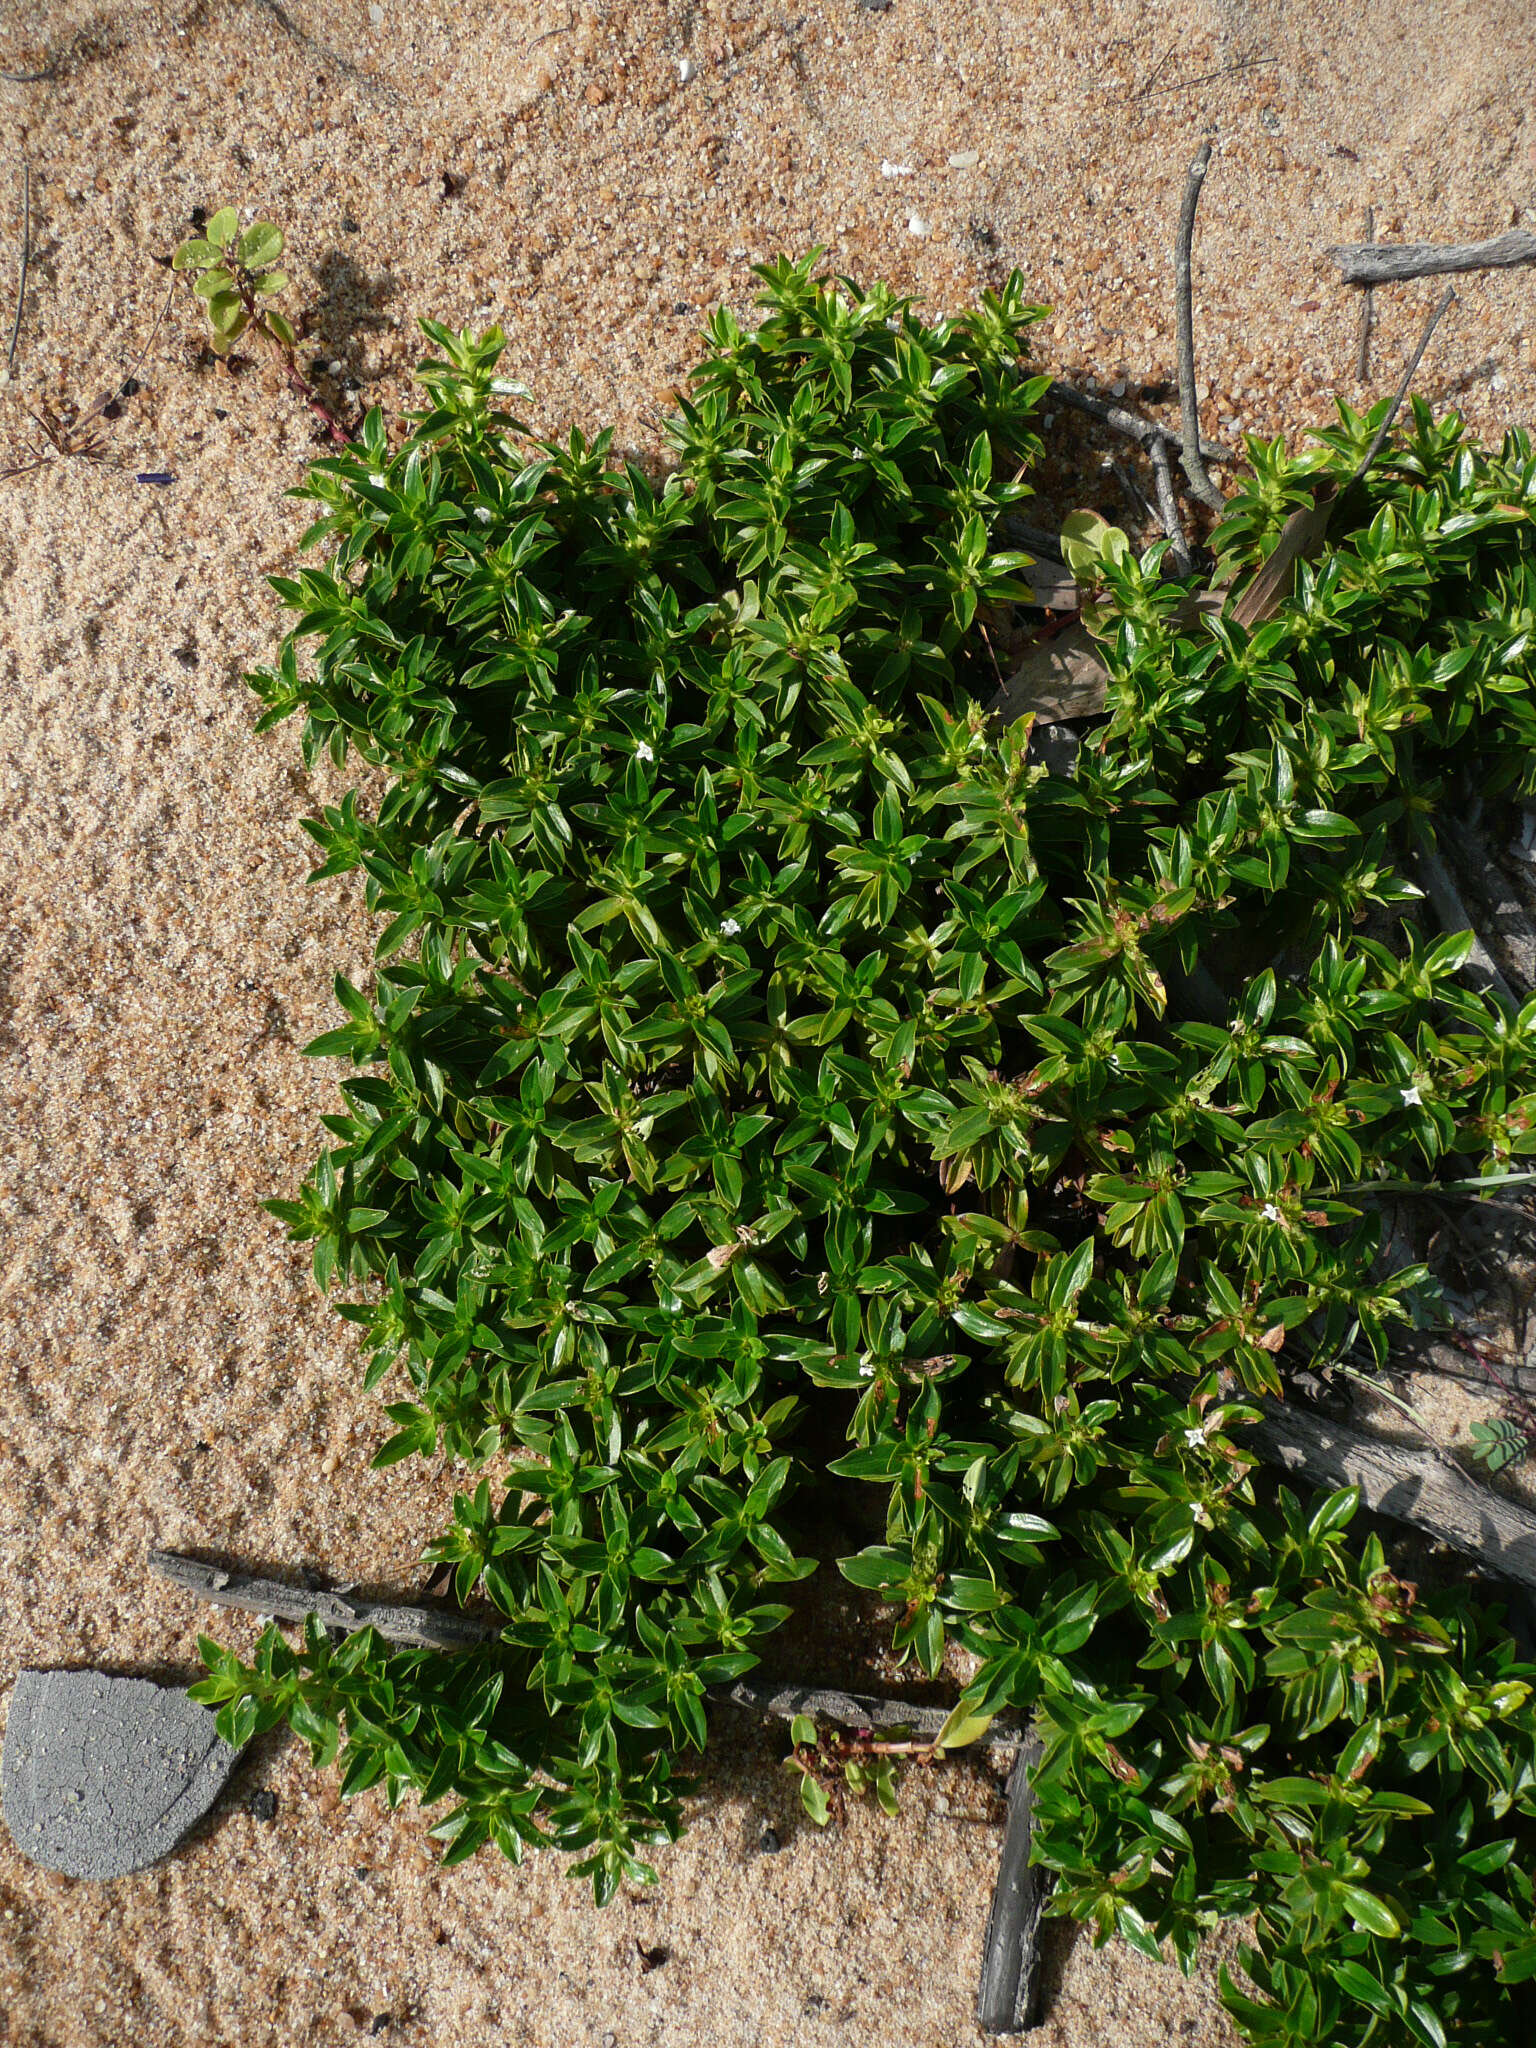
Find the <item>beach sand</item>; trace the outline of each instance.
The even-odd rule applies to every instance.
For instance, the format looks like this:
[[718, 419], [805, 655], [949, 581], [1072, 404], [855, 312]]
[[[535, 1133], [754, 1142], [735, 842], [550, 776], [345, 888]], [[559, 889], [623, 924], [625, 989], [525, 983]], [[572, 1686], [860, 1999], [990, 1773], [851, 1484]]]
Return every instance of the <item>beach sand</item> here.
[[[833, 268], [913, 292], [928, 318], [963, 308], [1017, 265], [1053, 316], [1036, 332], [1045, 368], [1132, 392], [1173, 377], [1172, 242], [1186, 169], [1203, 134], [1218, 144], [1201, 205], [1194, 298], [1206, 432], [1292, 434], [1391, 388], [1439, 288], [1433, 280], [1377, 292], [1372, 380], [1356, 381], [1359, 304], [1324, 255], [1374, 211], [1380, 239], [1465, 241], [1536, 223], [1536, 138], [1525, 0], [1045, 4], [827, 0], [623, 6], [547, 0], [190, 0], [185, 6], [2, 0], [0, 71], [49, 77], [0, 85], [0, 318], [9, 319], [21, 240], [21, 165], [31, 166], [31, 260], [11, 383], [0, 393], [0, 451], [35, 438], [25, 408], [91, 400], [123, 378], [157, 320], [192, 207], [234, 203], [285, 228], [303, 353], [338, 403], [416, 404], [417, 317], [505, 326], [538, 432], [614, 423], [619, 447], [647, 454], [710, 308], [751, 309], [752, 262], [826, 243]], [[232, 376], [210, 361], [183, 281], [108, 437], [121, 471], [61, 460], [0, 487], [0, 1714], [18, 1668], [75, 1665], [191, 1683], [199, 1631], [248, 1650], [255, 1619], [212, 1614], [144, 1573], [151, 1545], [407, 1591], [464, 1475], [420, 1463], [366, 1470], [389, 1428], [351, 1339], [260, 1202], [291, 1191], [312, 1158], [340, 1068], [295, 1050], [333, 1023], [332, 975], [367, 980], [375, 935], [357, 877], [307, 886], [312, 849], [298, 822], [353, 778], [300, 766], [293, 726], [259, 737], [243, 673], [271, 659], [287, 618], [262, 576], [292, 570], [307, 508], [283, 497], [316, 452], [315, 421], [264, 356]], [[659, 1885], [600, 1914], [550, 1857], [514, 1870], [489, 1851], [444, 1874], [413, 1799], [391, 1814], [378, 1791], [349, 1802], [284, 1734], [255, 1742], [224, 1800], [167, 1863], [103, 1886], [35, 1869], [0, 1830], [0, 2042], [14, 2048], [389, 2044], [971, 2048], [980, 1943], [1000, 1838], [996, 1786], [969, 1763], [910, 1785], [899, 1821], [862, 1808], [826, 1834], [799, 1823], [774, 1735], [722, 1711], [686, 1840], [661, 1856]], [[1210, 1954], [1193, 1980], [1056, 1927], [1048, 1936], [1048, 2048], [1215, 2048], [1228, 2041]], [[1536, 411], [1536, 283], [1530, 270], [1465, 278], [1416, 384], [1490, 438]], [[775, 1645], [778, 1667], [809, 1680], [895, 1684], [868, 1614], [829, 1597], [831, 1618]], [[1125, 519], [1100, 438], [1057, 421], [1041, 517], [1088, 498]], [[247, 1810], [258, 1786], [278, 1796], [274, 1821]]]

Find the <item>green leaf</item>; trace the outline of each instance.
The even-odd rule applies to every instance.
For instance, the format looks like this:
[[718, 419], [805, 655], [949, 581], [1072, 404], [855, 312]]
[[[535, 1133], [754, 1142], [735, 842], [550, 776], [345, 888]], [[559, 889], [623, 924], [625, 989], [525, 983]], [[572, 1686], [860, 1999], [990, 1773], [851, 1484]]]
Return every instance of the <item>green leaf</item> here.
[[936, 1751], [942, 1753], [966, 1747], [978, 1741], [987, 1731], [995, 1717], [994, 1712], [977, 1712], [962, 1701], [956, 1705], [935, 1738], [934, 1745]]
[[[238, 259], [245, 268], [252, 270], [263, 270], [276, 263], [283, 251], [284, 239], [280, 230], [271, 223], [260, 221], [253, 223], [239, 238]], [[210, 238], [212, 239], [212, 223], [210, 223]]]
[[800, 1778], [800, 1793], [802, 1805], [810, 1820], [818, 1827], [826, 1826], [830, 1817], [830, 1803], [826, 1789], [816, 1777], [806, 1774]]
[[1341, 1900], [1359, 1928], [1381, 1937], [1396, 1938], [1401, 1932], [1399, 1922], [1384, 1901], [1371, 1892], [1352, 1884], [1343, 1884], [1338, 1887]]

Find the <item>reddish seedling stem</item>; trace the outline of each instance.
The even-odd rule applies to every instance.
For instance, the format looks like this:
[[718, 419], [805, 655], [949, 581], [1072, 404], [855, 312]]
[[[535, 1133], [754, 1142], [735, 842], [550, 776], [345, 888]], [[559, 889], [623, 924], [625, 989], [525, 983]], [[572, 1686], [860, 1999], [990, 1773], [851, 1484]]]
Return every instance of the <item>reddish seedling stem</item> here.
[[292, 349], [270, 328], [256, 302], [254, 293], [242, 276], [238, 286], [242, 301], [254, 327], [280, 353], [290, 386], [302, 396], [309, 407], [325, 426], [335, 446], [351, 447], [354, 436], [340, 422], [299, 369]]

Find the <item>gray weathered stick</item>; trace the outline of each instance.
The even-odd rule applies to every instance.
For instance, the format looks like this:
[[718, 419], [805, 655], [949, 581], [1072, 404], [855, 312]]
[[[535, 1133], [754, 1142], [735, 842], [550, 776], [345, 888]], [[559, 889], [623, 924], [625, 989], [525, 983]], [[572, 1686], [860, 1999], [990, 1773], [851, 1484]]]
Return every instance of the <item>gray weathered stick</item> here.
[[1536, 233], [1516, 230], [1483, 242], [1466, 245], [1382, 245], [1371, 242], [1331, 246], [1324, 252], [1340, 265], [1343, 283], [1369, 286], [1414, 279], [1419, 277], [1513, 267], [1536, 262]]
[[[804, 1715], [854, 1729], [900, 1730], [931, 1738], [938, 1736], [950, 1717], [951, 1708], [919, 1706], [887, 1697], [850, 1693], [834, 1689], [810, 1689], [785, 1683], [761, 1684], [740, 1680], [710, 1689], [710, 1699], [781, 1719]], [[979, 1739], [965, 1748], [981, 1753], [1017, 1749], [1023, 1738], [1017, 1722], [999, 1716]]]
[[1190, 168], [1182, 205], [1175, 252], [1178, 367], [1182, 425], [1181, 445], [1183, 465], [1193, 494], [1214, 511], [1224, 510], [1225, 501], [1207, 473], [1201, 456], [1192, 326], [1192, 241], [1197, 206], [1212, 151], [1208, 140], [1202, 143]]
[[499, 1624], [483, 1622], [446, 1607], [424, 1607], [353, 1599], [336, 1591], [308, 1591], [214, 1566], [178, 1554], [151, 1550], [146, 1559], [152, 1570], [212, 1604], [299, 1623], [314, 1613], [324, 1626], [353, 1632], [371, 1626], [388, 1639], [449, 1651], [474, 1648], [497, 1638]]
[[[1361, 318], [1356, 370], [1357, 381], [1364, 382], [1368, 372], [1370, 345], [1374, 321], [1374, 301], [1372, 289], [1367, 285], [1362, 298]], [[1365, 245], [1374, 245], [1374, 209], [1368, 205], [1365, 211]]]
[[1520, 1007], [1497, 964], [1477, 932], [1447, 867], [1437, 852], [1422, 846], [1415, 853], [1415, 865], [1441, 929], [1448, 934], [1466, 931], [1471, 933], [1471, 951], [1462, 971], [1480, 992], [1491, 990], [1508, 1000], [1513, 1010]]
[[1503, 1391], [1499, 1383], [1526, 1397], [1536, 1396], [1536, 1362], [1499, 1362], [1491, 1367], [1475, 1350], [1464, 1350], [1441, 1334], [1426, 1332], [1407, 1332], [1394, 1337], [1393, 1366], [1438, 1373], [1486, 1388], [1496, 1394]]
[[1319, 1488], [1360, 1487], [1362, 1504], [1369, 1510], [1419, 1528], [1471, 1556], [1487, 1569], [1530, 1588], [1536, 1588], [1536, 1514], [1478, 1484], [1448, 1457], [1380, 1441], [1289, 1403], [1254, 1397], [1263, 1419], [1237, 1433], [1265, 1460]]
[[[1182, 434], [1155, 421], [1147, 420], [1117, 404], [1080, 391], [1057, 380], [1052, 382], [1044, 403], [1056, 403], [1096, 419], [1149, 452], [1157, 445], [1180, 447]], [[1235, 453], [1217, 444], [1201, 441], [1200, 446], [1202, 457], [1208, 462], [1234, 463], [1240, 459]]]
[[1007, 1813], [997, 1880], [985, 1933], [978, 1999], [978, 2023], [983, 2033], [1014, 2034], [1029, 2031], [1038, 2024], [1039, 1963], [1038, 1928], [1050, 1875], [1030, 1866], [1033, 1807], [1031, 1775], [1040, 1760], [1042, 1746], [1037, 1736], [1030, 1734], [1019, 1748], [1007, 1788]]
[[1171, 553], [1176, 573], [1181, 577], [1190, 576], [1193, 568], [1187, 539], [1179, 513], [1167, 443], [1160, 440], [1153, 443], [1148, 453], [1154, 475], [1160, 520], [1172, 544]]
[[1350, 481], [1357, 482], [1368, 472], [1396, 418], [1414, 376], [1438, 324], [1447, 309], [1457, 298], [1454, 287], [1448, 286], [1425, 325], [1418, 344], [1404, 371], [1388, 411]]

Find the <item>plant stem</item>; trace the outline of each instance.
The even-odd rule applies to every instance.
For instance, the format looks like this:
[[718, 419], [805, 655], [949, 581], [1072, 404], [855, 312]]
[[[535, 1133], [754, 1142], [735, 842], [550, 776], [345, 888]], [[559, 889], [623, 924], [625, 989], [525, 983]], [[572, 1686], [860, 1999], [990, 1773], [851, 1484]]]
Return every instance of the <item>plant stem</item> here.
[[346, 429], [298, 368], [293, 348], [272, 330], [256, 302], [254, 291], [242, 272], [237, 275], [237, 288], [252, 325], [281, 356], [290, 386], [302, 396], [309, 407], [325, 425], [334, 445], [349, 448], [355, 439], [355, 430]]

